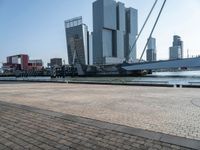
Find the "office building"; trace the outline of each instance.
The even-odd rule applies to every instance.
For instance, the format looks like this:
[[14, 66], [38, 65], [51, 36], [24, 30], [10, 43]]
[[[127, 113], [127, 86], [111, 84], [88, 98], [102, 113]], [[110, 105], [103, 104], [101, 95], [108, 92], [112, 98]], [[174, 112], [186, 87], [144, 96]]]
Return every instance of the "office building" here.
[[18, 54], [20, 55], [15, 55], [7, 57], [7, 63], [4, 64], [4, 67], [12, 68], [14, 70], [28, 70], [28, 66], [29, 56], [25, 54]]
[[93, 33], [92, 33], [90, 34], [89, 35], [89, 65], [93, 65]]
[[135, 47], [132, 47], [136, 39], [136, 37], [138, 33], [138, 11], [136, 9], [132, 8], [127, 8], [126, 11], [126, 31], [125, 48], [125, 56], [126, 60], [128, 60], [132, 62], [136, 62], [137, 51], [136, 46], [135, 44]]
[[78, 17], [65, 21], [65, 23], [66, 39], [67, 43], [68, 57], [69, 64], [73, 64], [77, 63], [87, 65], [89, 64], [89, 46], [88, 28], [82, 21], [82, 17]]
[[180, 46], [181, 52], [181, 58], [185, 57], [183, 55], [183, 41], [182, 41], [180, 36], [176, 35], [174, 35], [173, 40], [173, 47]]
[[15, 55], [7, 57], [7, 62], [3, 64], [3, 68], [6, 68], [8, 70], [14, 70], [12, 71], [19, 70], [27, 70], [25, 71], [32, 70], [41, 70], [43, 67], [43, 63], [41, 59], [31, 60], [29, 60], [29, 56], [26, 54], [18, 54], [20, 55]]
[[29, 60], [28, 65], [28, 70], [41, 70], [43, 67], [43, 61], [40, 59], [37, 59], [33, 60]]
[[54, 58], [50, 59], [50, 67], [58, 66], [62, 66], [62, 58]]
[[135, 40], [138, 31], [137, 28], [137, 10], [132, 8], [125, 8], [125, 5], [123, 3], [114, 1], [115, 0], [96, 0], [93, 4], [93, 58], [94, 64], [104, 64], [121, 63], [127, 59], [132, 60], [136, 60], [136, 48], [135, 46], [131, 52], [130, 51], [131, 47]]
[[182, 41], [180, 36], [176, 35], [173, 37], [173, 42], [172, 47], [169, 48], [169, 59], [182, 59], [183, 57], [183, 41]]
[[151, 37], [148, 41], [148, 46], [146, 56], [146, 60], [149, 62], [156, 61], [157, 60], [156, 45], [156, 39]]

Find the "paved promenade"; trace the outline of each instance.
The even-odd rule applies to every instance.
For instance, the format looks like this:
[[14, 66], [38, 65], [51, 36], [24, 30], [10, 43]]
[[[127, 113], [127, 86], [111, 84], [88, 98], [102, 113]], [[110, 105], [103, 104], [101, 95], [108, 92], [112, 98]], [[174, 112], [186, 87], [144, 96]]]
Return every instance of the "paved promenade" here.
[[7, 82], [7, 84], [0, 84], [0, 101], [22, 104], [39, 108], [51, 110], [68, 114], [90, 118], [117, 124], [126, 125], [132, 127], [144, 129], [188, 138], [200, 140], [200, 108], [199, 89], [182, 89], [158, 87], [123, 86], [101, 85], [90, 85], [70, 84], [48, 83], [24, 83], [16, 84]]
[[[182, 145], [183, 147], [187, 147], [199, 149], [198, 145], [200, 138], [200, 108], [199, 89], [182, 89], [158, 87], [123, 86], [101, 85], [93, 85], [57, 83], [20, 83], [0, 82], [0, 90], [1, 112], [0, 116], [2, 117], [2, 113], [7, 112], [13, 120], [0, 120], [1, 123], [4, 123], [4, 127], [0, 126], [0, 132], [8, 131], [6, 127], [12, 128], [11, 126], [7, 126], [8, 121], [12, 121], [10, 125], [16, 125], [21, 121], [28, 121], [28, 119], [23, 119], [20, 115], [26, 118], [32, 118], [31, 123], [26, 127], [30, 128], [34, 127], [35, 119], [41, 119], [46, 127], [56, 124], [58, 118], [48, 117], [48, 113], [42, 114], [42, 115], [36, 111], [30, 112], [21, 108], [19, 109], [8, 109], [12, 103], [29, 106], [31, 110], [35, 110], [37, 108], [44, 110], [54, 111], [65, 115], [81, 125], [90, 123], [94, 120], [99, 120], [99, 122], [94, 125], [88, 125], [100, 128], [111, 126], [107, 124], [101, 124], [104, 122], [109, 122], [112, 126], [112, 128], [107, 130], [130, 135], [130, 130], [132, 136], [141, 137], [145, 139], [149, 139], [173, 145]], [[79, 122], [69, 115], [78, 116], [91, 119], [84, 121], [79, 118]], [[43, 118], [52, 119], [47, 122], [51, 125], [47, 124]], [[115, 126], [112, 125], [114, 124], [122, 125], [123, 127]], [[2, 106], [5, 101], [7, 106]], [[20, 123], [20, 127], [24, 127]], [[65, 124], [65, 126], [69, 126], [69, 124]], [[40, 127], [36, 129], [40, 131]], [[196, 143], [192, 143], [195, 141], [199, 141]], [[117, 130], [123, 128], [124, 130]], [[5, 141], [1, 142], [3, 145]], [[148, 131], [147, 133], [142, 131]], [[173, 137], [179, 137], [178, 139]], [[23, 110], [20, 114], [19, 112]]]
[[[197, 149], [200, 145], [197, 141], [189, 140], [177, 137], [154, 133], [132, 128], [108, 123], [74, 116], [70, 115], [66, 115], [61, 113], [57, 113], [53, 112], [25, 106], [12, 104], [3, 102], [0, 102], [0, 149], [4, 150], [15, 149], [13, 150], [34, 149], [32, 150], [42, 149], [46, 150], [55, 149], [65, 150], [70, 149], [87, 150], [91, 149], [98, 150], [136, 150], [140, 149], [147, 150], [161, 150], [159, 149], [168, 150], [183, 150], [192, 149], [192, 147]], [[175, 142], [183, 145], [179, 146], [174, 144], [169, 144]], [[184, 144], [187, 147], [183, 147]], [[142, 136], [135, 136], [140, 135]]]

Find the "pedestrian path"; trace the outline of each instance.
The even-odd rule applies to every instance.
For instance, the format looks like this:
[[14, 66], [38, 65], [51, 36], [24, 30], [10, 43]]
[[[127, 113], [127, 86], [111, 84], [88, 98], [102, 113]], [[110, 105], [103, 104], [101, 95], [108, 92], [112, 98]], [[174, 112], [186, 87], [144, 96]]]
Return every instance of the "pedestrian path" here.
[[200, 145], [199, 141], [186, 139], [154, 132], [146, 131], [125, 126], [118, 125], [76, 116], [69, 115], [40, 109], [26, 106], [22, 105], [13, 104], [5, 102], [0, 102], [0, 150], [15, 149], [13, 150], [31, 149], [35, 150], [40, 149], [52, 149], [68, 150], [66, 149], [88, 150], [92, 149], [97, 150], [128, 150], [141, 149], [158, 150], [162, 149], [167, 150], [175, 150], [182, 149], [180, 150], [193, 149], [199, 149]]

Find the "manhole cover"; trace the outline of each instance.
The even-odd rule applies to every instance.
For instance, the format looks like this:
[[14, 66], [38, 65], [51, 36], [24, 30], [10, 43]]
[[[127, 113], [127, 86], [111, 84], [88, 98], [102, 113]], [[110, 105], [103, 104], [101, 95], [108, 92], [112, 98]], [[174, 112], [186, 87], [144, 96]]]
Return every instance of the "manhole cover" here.
[[191, 101], [192, 104], [198, 107], [200, 107], [200, 99], [195, 99]]

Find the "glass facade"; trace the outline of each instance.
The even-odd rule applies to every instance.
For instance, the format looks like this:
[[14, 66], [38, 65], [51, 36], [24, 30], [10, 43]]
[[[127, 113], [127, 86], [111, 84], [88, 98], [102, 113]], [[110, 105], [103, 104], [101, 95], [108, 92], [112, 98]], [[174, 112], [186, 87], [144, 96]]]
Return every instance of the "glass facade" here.
[[148, 48], [146, 52], [146, 57], [148, 62], [156, 61], [157, 60], [156, 45], [156, 39], [151, 37], [148, 41]]
[[169, 59], [182, 59], [183, 57], [183, 41], [182, 41], [180, 36], [176, 35], [174, 35], [173, 40], [172, 48], [171, 46], [169, 49]]
[[76, 17], [78, 18], [74, 18], [66, 21], [65, 22], [66, 40], [67, 42], [68, 58], [69, 64], [73, 64], [77, 63], [86, 65], [89, 63], [88, 59], [88, 27], [84, 24], [82, 22], [82, 17]]
[[75, 18], [65, 21], [65, 27], [68, 28], [74, 27], [77, 26], [82, 25], [82, 17], [78, 17], [76, 18]]
[[[130, 51], [130, 47], [131, 47], [136, 38], [137, 32], [137, 14], [137, 10], [132, 8], [125, 8], [125, 6], [123, 3], [114, 1], [115, 0], [96, 0], [93, 4], [93, 48], [94, 64], [107, 64], [122, 63], [125, 59], [129, 59], [136, 60], [136, 47], [133, 47], [132, 51]], [[104, 60], [113, 60], [113, 62], [111, 61], [107, 62]]]

